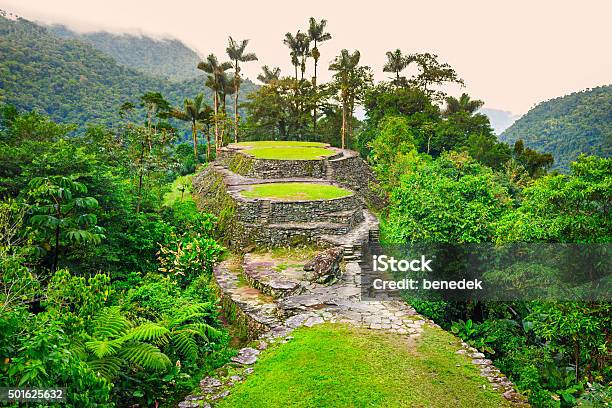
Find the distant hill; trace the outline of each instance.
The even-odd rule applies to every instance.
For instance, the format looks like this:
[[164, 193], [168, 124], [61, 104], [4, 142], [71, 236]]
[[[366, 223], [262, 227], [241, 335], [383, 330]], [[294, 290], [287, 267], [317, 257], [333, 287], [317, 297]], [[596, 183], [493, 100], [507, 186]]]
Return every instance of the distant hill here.
[[612, 85], [607, 85], [575, 93], [543, 102], [533, 108], [499, 136], [501, 140], [512, 143], [518, 139], [523, 139], [526, 145], [539, 151], [553, 153], [555, 160], [554, 169], [567, 170], [570, 163], [581, 153], [610, 157], [612, 153]]
[[492, 127], [495, 133], [499, 135], [514, 123], [521, 115], [516, 115], [509, 111], [487, 108], [482, 108], [479, 112], [484, 114], [488, 117]]
[[[47, 28], [23, 19], [14, 20], [5, 18], [0, 14], [0, 102], [11, 104], [25, 110], [35, 109], [49, 115], [56, 121], [84, 125], [91, 123], [113, 124], [120, 120], [118, 110], [123, 102], [130, 101], [136, 104], [140, 95], [150, 91], [161, 92], [174, 106], [180, 106], [185, 98], [191, 98], [203, 91], [208, 101], [211, 101], [211, 91], [203, 85], [204, 75], [177, 83], [164, 78], [147, 75], [120, 64], [110, 56], [96, 49], [92, 45], [79, 40], [61, 38], [51, 33]], [[242, 98], [257, 86], [246, 79], [241, 88]]]
[[54, 25], [49, 27], [50, 31], [60, 37], [70, 39], [77, 39], [89, 43], [95, 48], [113, 57], [118, 63], [153, 76], [161, 76], [173, 80], [193, 79], [201, 74], [196, 67], [200, 59], [196, 52], [178, 40], [170, 39], [154, 39], [150, 37], [125, 34], [116, 34], [105, 32], [77, 33], [62, 25]]

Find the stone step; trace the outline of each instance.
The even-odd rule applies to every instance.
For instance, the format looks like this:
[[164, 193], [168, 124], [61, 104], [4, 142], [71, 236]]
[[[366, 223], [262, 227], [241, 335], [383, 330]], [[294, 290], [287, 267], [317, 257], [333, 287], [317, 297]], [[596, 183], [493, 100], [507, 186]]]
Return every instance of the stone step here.
[[277, 317], [278, 313], [276, 305], [271, 297], [257, 289], [246, 285], [242, 277], [239, 262], [237, 264], [233, 258], [222, 262], [214, 267], [213, 274], [221, 295], [223, 310], [231, 313], [231, 311], [226, 309], [232, 304], [240, 309], [246, 316], [248, 320], [249, 330], [254, 332], [251, 337], [255, 338], [260, 334], [259, 331], [263, 332], [277, 326], [281, 323]]
[[251, 259], [248, 253], [245, 257], [242, 270], [242, 274], [249, 285], [274, 298], [280, 298], [301, 293], [304, 289], [299, 280], [294, 279], [290, 279], [286, 276], [284, 276], [283, 271], [275, 270], [273, 262], [263, 262]]

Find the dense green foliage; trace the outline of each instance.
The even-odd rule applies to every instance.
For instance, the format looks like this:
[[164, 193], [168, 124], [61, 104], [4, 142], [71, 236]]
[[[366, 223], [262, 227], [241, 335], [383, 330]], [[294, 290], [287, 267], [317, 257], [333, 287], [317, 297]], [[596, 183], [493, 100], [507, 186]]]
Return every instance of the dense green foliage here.
[[612, 156], [612, 85], [598, 87], [556, 98], [543, 102], [534, 107], [500, 135], [500, 139], [509, 143], [513, 143], [519, 139], [523, 139], [528, 147], [544, 152], [553, 154], [556, 163], [554, 169], [569, 170], [570, 162], [574, 161], [581, 153], [606, 157]]
[[214, 240], [215, 218], [199, 211], [189, 193], [165, 197], [172, 181], [184, 167], [181, 145], [172, 144], [172, 133], [155, 117], [150, 128], [128, 124], [117, 133], [95, 126], [80, 136], [69, 136], [72, 127], [57, 124], [36, 113], [21, 113], [5, 105], [0, 111], [0, 144], [2, 166], [0, 172], [0, 267], [2, 274], [0, 301], [0, 348], [7, 359], [0, 365], [0, 383], [34, 387], [67, 387], [68, 406], [106, 406], [138, 404], [150, 406], [189, 391], [199, 379], [199, 374], [226, 361], [228, 339], [218, 320], [217, 300], [209, 284], [213, 264], [219, 259], [224, 249]]
[[[0, 16], [0, 101], [24, 110], [35, 110], [49, 115], [53, 120], [63, 123], [74, 123], [84, 127], [94, 123], [115, 126], [123, 121], [119, 108], [126, 100], [136, 104], [140, 95], [155, 91], [161, 92], [172, 105], [182, 105], [184, 99], [206, 90], [206, 100], [211, 101], [211, 93], [204, 88], [204, 78], [201, 76], [179, 82], [175, 82], [144, 74], [120, 64], [110, 56], [81, 41], [60, 38], [50, 33], [48, 29], [23, 19], [13, 21]], [[243, 86], [245, 94], [255, 85], [246, 80]]]
[[[595, 157], [581, 157], [573, 164], [571, 175], [545, 174], [551, 158], [516, 143], [512, 150], [499, 143], [501, 154], [491, 154], [496, 144], [485, 150], [487, 143], [477, 139], [477, 149], [473, 148], [473, 137], [446, 139], [444, 129], [451, 125], [439, 121], [431, 128], [431, 140], [441, 140], [444, 147], [441, 154], [426, 154], [423, 125], [427, 104], [415, 104], [417, 112], [395, 109], [401, 102], [395, 95], [379, 95], [368, 120], [377, 119], [380, 104], [387, 100], [396, 100], [390, 114], [382, 117], [376, 129], [365, 129], [363, 137], [370, 138], [365, 148], [384, 186], [389, 193], [390, 203], [381, 220], [383, 238], [386, 243], [453, 244], [493, 242], [610, 243], [612, 227], [609, 217], [612, 187], [612, 160]], [[435, 320], [487, 354], [528, 396], [532, 405], [540, 407], [569, 407], [579, 403], [592, 407], [610, 399], [609, 384], [612, 379], [609, 362], [612, 311], [610, 303], [592, 302], [545, 302], [539, 301], [491, 302], [423, 301], [409, 298], [418, 311]], [[525, 284], [525, 277], [517, 270], [508, 279]], [[469, 124], [469, 115], [463, 115], [462, 125]], [[478, 155], [479, 151], [487, 152], [488, 156]], [[447, 111], [447, 121], [453, 120]]]
[[55, 25], [48, 28], [51, 32], [60, 37], [70, 39], [75, 39], [87, 43], [115, 59], [118, 63], [152, 76], [164, 77], [177, 81], [191, 79], [200, 76], [196, 67], [200, 59], [196, 52], [186, 46], [180, 41], [173, 39], [155, 39], [144, 35], [116, 34], [105, 32], [96, 32], [78, 33], [62, 25]]

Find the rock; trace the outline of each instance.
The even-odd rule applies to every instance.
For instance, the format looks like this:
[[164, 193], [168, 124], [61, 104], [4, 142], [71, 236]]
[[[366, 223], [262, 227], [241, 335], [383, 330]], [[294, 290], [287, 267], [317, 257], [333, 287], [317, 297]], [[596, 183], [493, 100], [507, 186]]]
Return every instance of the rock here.
[[229, 389], [224, 391], [218, 394], [212, 396], [211, 399], [212, 400], [214, 401], [220, 399], [227, 397], [230, 393]]
[[178, 407], [181, 408], [199, 408], [200, 406], [200, 404], [195, 402], [185, 401], [183, 401], [178, 404]]
[[267, 349], [268, 345], [265, 341], [261, 340], [263, 341], [259, 341], [259, 343], [257, 345], [257, 349], [259, 350], [263, 350]]
[[338, 280], [341, 274], [340, 267], [340, 263], [343, 253], [343, 249], [340, 247], [334, 247], [326, 250], [316, 255], [311, 261], [304, 265], [303, 269], [307, 272], [306, 276], [306, 280], [322, 284], [330, 284]]
[[206, 398], [206, 396], [202, 395], [190, 395], [185, 398], [185, 401], [197, 401], [202, 400]]
[[231, 361], [237, 363], [244, 365], [250, 365], [255, 363], [260, 352], [259, 350], [252, 348], [248, 347], [239, 350], [238, 355], [231, 358]]
[[251, 367], [247, 368], [242, 372], [246, 375], [252, 374], [254, 371], [255, 370]]
[[230, 377], [230, 380], [233, 382], [239, 382], [243, 380], [243, 377], [242, 377], [238, 375], [234, 375]]
[[304, 323], [304, 326], [309, 327], [311, 327], [318, 324], [324, 323], [324, 321], [322, 317], [316, 316], [311, 316], [313, 317], [309, 317]]
[[200, 387], [203, 388], [214, 388], [219, 387], [223, 384], [222, 383], [219, 379], [212, 377], [205, 377], [204, 379], [200, 381]]

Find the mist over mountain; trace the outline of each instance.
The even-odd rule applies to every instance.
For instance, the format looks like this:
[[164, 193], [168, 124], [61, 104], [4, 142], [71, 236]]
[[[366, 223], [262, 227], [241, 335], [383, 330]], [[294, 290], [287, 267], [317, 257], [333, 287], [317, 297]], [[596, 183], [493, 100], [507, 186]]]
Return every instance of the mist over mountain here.
[[[22, 18], [10, 19], [0, 15], [0, 101], [24, 110], [35, 110], [50, 115], [55, 121], [83, 125], [96, 123], [110, 125], [120, 122], [119, 108], [126, 100], [139, 105], [139, 97], [147, 92], [160, 92], [174, 106], [182, 106], [184, 98], [193, 98], [199, 93], [204, 93], [206, 101], [211, 102], [211, 90], [204, 86], [204, 73], [181, 81], [175, 81], [163, 77], [150, 75], [120, 63], [110, 55], [99, 50], [90, 43], [77, 39], [65, 38], [54, 34], [50, 29]], [[246, 79], [241, 88], [241, 99], [257, 86]], [[184, 68], [196, 71], [197, 59], [192, 59]], [[138, 50], [137, 44], [148, 44], [150, 39], [130, 42], [134, 50]], [[115, 35], [103, 36], [111, 40]], [[151, 50], [139, 53], [145, 55]]]
[[570, 162], [574, 160], [582, 153], [607, 157], [612, 156], [612, 85], [606, 85], [570, 94], [542, 102], [533, 108], [500, 135], [500, 139], [509, 143], [513, 143], [518, 139], [523, 139], [526, 146], [543, 152], [552, 153], [555, 159], [554, 169], [568, 169]]
[[77, 39], [89, 43], [95, 48], [113, 57], [118, 63], [153, 76], [160, 76], [179, 81], [196, 77], [202, 73], [195, 68], [200, 59], [197, 53], [177, 39], [155, 39], [144, 35], [118, 34], [101, 31], [97, 32], [81, 33], [76, 32], [63, 25], [54, 25], [49, 27], [49, 31], [60, 37], [68, 39]]
[[500, 134], [514, 123], [520, 116], [513, 113], [512, 112], [499, 109], [483, 108], [479, 111], [484, 114], [489, 118], [491, 125], [494, 130], [496, 134]]

